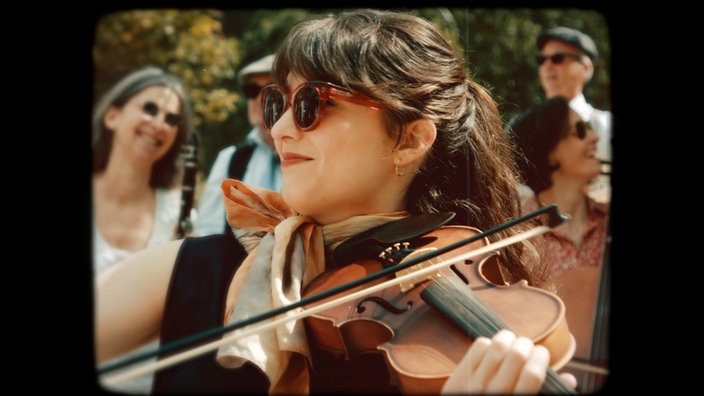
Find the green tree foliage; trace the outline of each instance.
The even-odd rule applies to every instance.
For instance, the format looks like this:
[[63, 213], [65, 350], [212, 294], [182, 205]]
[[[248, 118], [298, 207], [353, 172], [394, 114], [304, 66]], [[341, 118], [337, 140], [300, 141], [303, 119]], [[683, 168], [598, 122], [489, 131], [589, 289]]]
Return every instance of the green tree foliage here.
[[[218, 151], [225, 146], [239, 142], [249, 130], [246, 113], [246, 105], [236, 73], [244, 65], [276, 50], [283, 37], [294, 24], [312, 14], [337, 12], [341, 9], [306, 9], [302, 8], [262, 9], [136, 9], [107, 13], [97, 20], [93, 44], [94, 84], [94, 102], [111, 85], [124, 75], [146, 64], [155, 64], [166, 68], [183, 79], [189, 88], [196, 115], [196, 131], [200, 137], [199, 166], [201, 172], [206, 175]], [[610, 36], [606, 17], [595, 10], [566, 8], [562, 9], [498, 8], [455, 8], [430, 7], [406, 10], [430, 20], [439, 26], [453, 46], [464, 54], [469, 73], [493, 92], [505, 120], [544, 98], [534, 59], [538, 52], [534, 41], [541, 29], [562, 25], [580, 29], [594, 38], [600, 53], [593, 78], [586, 87], [585, 96], [599, 108], [611, 108], [610, 83]]]
[[536, 38], [543, 29], [561, 26], [571, 27], [583, 31], [594, 39], [599, 51], [599, 57], [595, 63], [595, 70], [592, 79], [585, 87], [585, 97], [598, 108], [611, 109], [610, 80], [610, 59], [611, 41], [606, 16], [595, 10], [575, 9], [533, 9], [523, 8], [521, 9], [450, 9], [456, 19], [459, 31], [460, 46], [464, 51], [470, 73], [491, 90], [506, 120], [513, 115], [542, 100], [544, 96], [539, 79], [535, 57], [539, 52], [536, 46]]
[[[224, 35], [222, 29], [222, 10], [193, 10], [161, 9], [157, 10], [137, 10], [121, 11], [105, 15], [97, 22], [93, 51], [95, 82], [94, 90], [95, 94], [94, 102], [116, 81], [130, 72], [147, 64], [158, 65], [181, 77], [188, 87], [195, 112], [195, 127], [201, 142], [201, 154], [212, 150], [210, 133], [229, 119], [237, 110], [236, 106], [242, 99], [235, 89], [234, 76], [241, 57], [238, 39]], [[201, 155], [201, 164], [208, 161], [207, 156]]]

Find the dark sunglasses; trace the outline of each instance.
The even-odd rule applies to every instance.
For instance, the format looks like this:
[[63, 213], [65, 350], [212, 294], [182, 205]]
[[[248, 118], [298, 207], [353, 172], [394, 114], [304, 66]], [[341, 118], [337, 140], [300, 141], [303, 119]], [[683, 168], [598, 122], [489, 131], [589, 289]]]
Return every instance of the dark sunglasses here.
[[331, 98], [369, 107], [376, 110], [381, 110], [382, 106], [375, 100], [363, 94], [331, 83], [318, 81], [313, 81], [300, 84], [289, 98], [277, 84], [269, 84], [263, 88], [261, 100], [265, 127], [269, 131], [281, 117], [288, 108], [292, 106], [293, 117], [296, 127], [303, 131], [312, 130], [318, 125], [326, 105]]
[[576, 129], [577, 133], [576, 134], [579, 139], [582, 140], [586, 137], [587, 129], [591, 130], [591, 125], [588, 123], [584, 121], [581, 120], [576, 122]]
[[[142, 110], [147, 114], [153, 117], [157, 116], [160, 110], [157, 104], [151, 101], [146, 101], [142, 107]], [[177, 127], [181, 120], [181, 116], [176, 114], [170, 113], [165, 114], [165, 123], [172, 127]]]
[[243, 86], [243, 91], [246, 98], [251, 99], [256, 99], [259, 94], [263, 86], [260, 86], [254, 83], [248, 83]]
[[576, 60], [581, 60], [582, 56], [568, 53], [558, 53], [549, 56], [541, 55], [536, 57], [536, 62], [538, 66], [542, 65], [548, 58], [553, 64], [561, 64], [565, 59], [570, 58]]

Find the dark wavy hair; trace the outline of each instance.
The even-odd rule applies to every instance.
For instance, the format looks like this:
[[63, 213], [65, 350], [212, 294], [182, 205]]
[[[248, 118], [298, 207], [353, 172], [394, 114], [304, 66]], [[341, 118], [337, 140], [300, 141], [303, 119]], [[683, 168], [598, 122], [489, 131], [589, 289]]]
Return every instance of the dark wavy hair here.
[[551, 164], [549, 158], [551, 152], [556, 148], [558, 144], [569, 132], [569, 103], [567, 99], [560, 96], [556, 96], [530, 108], [511, 122], [508, 131], [516, 142], [519, 150], [516, 157], [520, 172], [525, 184], [531, 188], [536, 194], [552, 186], [551, 174], [559, 168], [559, 164]]
[[[407, 208], [412, 213], [457, 212], [454, 222], [487, 230], [521, 215], [518, 191], [519, 179], [513, 158], [514, 146], [504, 132], [504, 125], [495, 102], [482, 86], [468, 77], [463, 59], [451, 46], [434, 24], [411, 13], [373, 9], [355, 9], [332, 15], [314, 17], [295, 26], [280, 46], [273, 68], [275, 81], [288, 90], [286, 80], [289, 73], [294, 73], [307, 80], [325, 81], [347, 87], [370, 96], [383, 105], [387, 130], [400, 143], [403, 124], [422, 118], [431, 120], [437, 128], [437, 138], [412, 183], [406, 197]], [[506, 247], [503, 251], [502, 271], [506, 280], [511, 282], [523, 279], [534, 285], [545, 281], [545, 271], [539, 256], [540, 252], [529, 239]], [[491, 236], [490, 240], [504, 239], [536, 224], [521, 223]], [[530, 266], [523, 264], [527, 257], [532, 260]]]
[[187, 137], [193, 126], [193, 112], [192, 107], [187, 89], [180, 79], [158, 67], [152, 66], [146, 66], [129, 74], [116, 83], [98, 102], [94, 109], [92, 119], [92, 135], [93, 173], [105, 169], [109, 160], [113, 142], [113, 133], [105, 125], [103, 121], [105, 112], [112, 106], [121, 108], [134, 96], [145, 89], [154, 86], [162, 86], [167, 87], [174, 91], [179, 98], [181, 109], [181, 119], [178, 126], [177, 136], [172, 146], [164, 156], [154, 163], [149, 181], [151, 188], [168, 188], [178, 185], [180, 172], [178, 161], [181, 148], [186, 141]]

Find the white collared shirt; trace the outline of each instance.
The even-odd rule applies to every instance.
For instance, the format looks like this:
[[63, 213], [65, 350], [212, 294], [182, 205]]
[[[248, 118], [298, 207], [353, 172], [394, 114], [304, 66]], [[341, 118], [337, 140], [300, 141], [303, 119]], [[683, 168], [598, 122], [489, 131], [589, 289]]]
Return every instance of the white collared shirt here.
[[608, 161], [612, 161], [612, 150], [611, 146], [612, 132], [612, 115], [610, 111], [597, 109], [587, 102], [583, 94], [580, 94], [570, 101], [570, 107], [585, 121], [590, 123], [594, 131], [599, 137], [597, 144], [597, 157], [601, 160]]
[[[610, 111], [597, 109], [587, 102], [583, 94], [581, 93], [570, 101], [570, 107], [585, 121], [589, 122], [593, 130], [599, 137], [596, 154], [597, 158], [608, 163], [602, 163], [602, 171], [610, 173], [612, 158], [612, 115]], [[596, 177], [590, 186], [589, 196], [598, 202], [610, 202], [611, 196], [611, 189], [610, 176], [602, 174]]]
[[[225, 212], [222, 195], [221, 184], [228, 176], [229, 167], [232, 156], [236, 149], [235, 144], [220, 150], [212, 166], [203, 191], [199, 199], [197, 212], [198, 216], [193, 225], [195, 235], [221, 234], [225, 228]], [[255, 143], [255, 147], [250, 158], [242, 179], [244, 183], [256, 187], [266, 188], [275, 191], [280, 191], [282, 182], [282, 172], [275, 152], [263, 139], [255, 127], [248, 134], [246, 139]]]

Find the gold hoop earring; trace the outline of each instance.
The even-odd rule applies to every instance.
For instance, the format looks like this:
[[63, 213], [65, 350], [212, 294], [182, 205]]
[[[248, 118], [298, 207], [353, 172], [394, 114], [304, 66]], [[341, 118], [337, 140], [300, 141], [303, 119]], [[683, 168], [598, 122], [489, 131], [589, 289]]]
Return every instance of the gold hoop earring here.
[[404, 173], [403, 169], [399, 170], [399, 166], [397, 165], [395, 165], [395, 175], [399, 177], [403, 175]]

